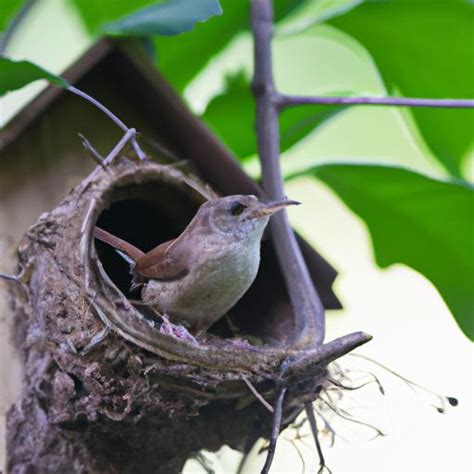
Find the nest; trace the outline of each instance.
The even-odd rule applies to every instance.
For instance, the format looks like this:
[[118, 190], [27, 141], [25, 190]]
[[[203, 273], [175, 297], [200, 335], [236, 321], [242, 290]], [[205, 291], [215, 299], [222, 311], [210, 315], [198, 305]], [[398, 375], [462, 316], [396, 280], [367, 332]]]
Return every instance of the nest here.
[[53, 211], [43, 214], [27, 232], [19, 248], [19, 263], [23, 284], [12, 287], [12, 303], [15, 313], [14, 331], [17, 347], [22, 347], [25, 369], [25, 379], [22, 400], [11, 409], [8, 418], [8, 466], [11, 473], [34, 467], [37, 472], [178, 472], [190, 454], [201, 449], [216, 450], [225, 444], [242, 451], [260, 437], [269, 437], [272, 417], [248, 387], [258, 387], [259, 394], [272, 402], [276, 384], [284, 379], [290, 388], [283, 412], [283, 426], [292, 422], [308, 400], [314, 400], [325, 380], [327, 363], [369, 339], [361, 333], [351, 339], [338, 340], [315, 349], [296, 320], [270, 242], [263, 242], [261, 270], [254, 284], [229, 315], [234, 324], [223, 318], [197, 343], [163, 333], [157, 316], [132, 302], [139, 295], [129, 290], [130, 276], [127, 264], [112, 250], [94, 243], [92, 233], [96, 223], [145, 251], [179, 234], [212, 191], [197, 179], [171, 166], [148, 162], [135, 162], [122, 158], [106, 169], [98, 168], [65, 198]]

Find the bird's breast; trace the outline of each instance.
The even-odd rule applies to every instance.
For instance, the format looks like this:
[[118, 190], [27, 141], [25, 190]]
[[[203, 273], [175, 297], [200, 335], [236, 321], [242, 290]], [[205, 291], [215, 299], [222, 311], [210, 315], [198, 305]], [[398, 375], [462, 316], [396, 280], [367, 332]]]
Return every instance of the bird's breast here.
[[[250, 286], [257, 275], [260, 259], [260, 241], [257, 244], [243, 248], [234, 244], [215, 248], [202, 249], [191, 264], [189, 273], [183, 278], [178, 281], [163, 282], [150, 280], [142, 294], [144, 302], [157, 305], [162, 311], [183, 321], [193, 324], [198, 320], [205, 318], [213, 322], [221, 317], [240, 299]], [[154, 303], [149, 301], [154, 298]]]

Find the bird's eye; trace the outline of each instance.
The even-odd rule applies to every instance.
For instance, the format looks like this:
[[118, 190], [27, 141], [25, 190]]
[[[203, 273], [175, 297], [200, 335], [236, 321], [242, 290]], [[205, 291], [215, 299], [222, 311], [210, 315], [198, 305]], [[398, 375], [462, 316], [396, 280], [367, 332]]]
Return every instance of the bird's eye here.
[[235, 216], [242, 214], [242, 213], [246, 208], [246, 206], [240, 203], [235, 203], [231, 208], [231, 214]]

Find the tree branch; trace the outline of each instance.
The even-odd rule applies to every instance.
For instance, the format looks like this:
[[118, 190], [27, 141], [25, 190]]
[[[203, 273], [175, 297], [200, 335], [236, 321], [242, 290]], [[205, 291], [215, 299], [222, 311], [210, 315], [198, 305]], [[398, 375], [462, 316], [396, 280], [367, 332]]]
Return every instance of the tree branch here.
[[[252, 86], [256, 101], [256, 124], [258, 149], [262, 167], [263, 187], [268, 199], [281, 199], [285, 197], [279, 159], [279, 136], [278, 109], [274, 101], [278, 95], [275, 90], [273, 81], [271, 47], [271, 40], [273, 21], [273, 16], [271, 0], [251, 0], [251, 19], [254, 42], [254, 57], [255, 71]], [[273, 242], [294, 310], [296, 318], [296, 322], [300, 327], [300, 334], [305, 333], [314, 338], [318, 345], [323, 343], [325, 331], [324, 308], [313, 284], [293, 232], [285, 210], [273, 217], [271, 223], [271, 233]]]
[[325, 467], [327, 469], [324, 456], [319, 439], [319, 433], [316, 418], [314, 414], [314, 410], [312, 402], [309, 401], [305, 403], [305, 409], [310, 426], [311, 430], [315, 443], [320, 463], [320, 467], [318, 471], [318, 474], [323, 472]]
[[304, 96], [277, 94], [275, 98], [275, 104], [280, 109], [304, 105], [313, 105], [317, 104], [330, 105], [366, 105], [416, 107], [451, 108], [474, 108], [474, 100], [468, 99], [442, 99], [420, 98], [388, 97], [347, 97], [325, 96]]
[[266, 459], [264, 465], [262, 469], [261, 474], [268, 474], [274, 457], [277, 442], [281, 427], [281, 423], [283, 403], [287, 389], [286, 387], [279, 387], [277, 391], [274, 406], [274, 414], [272, 422], [272, 429], [270, 439], [270, 443]]

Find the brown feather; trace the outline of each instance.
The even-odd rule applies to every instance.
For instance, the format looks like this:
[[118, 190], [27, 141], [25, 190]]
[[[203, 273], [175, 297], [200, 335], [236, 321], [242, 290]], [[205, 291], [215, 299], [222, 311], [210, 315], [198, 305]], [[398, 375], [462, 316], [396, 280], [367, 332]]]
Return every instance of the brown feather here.
[[101, 241], [102, 241], [123, 252], [135, 262], [143, 256], [144, 256], [144, 252], [139, 249], [131, 244], [108, 232], [96, 226], [94, 229], [94, 237]]
[[138, 259], [134, 267], [134, 272], [141, 276], [158, 280], [173, 280], [181, 277], [188, 273], [188, 261], [186, 254], [175, 250], [173, 244], [176, 244], [178, 239], [174, 239], [165, 242], [159, 245]]
[[178, 238], [164, 242], [146, 253], [129, 243], [98, 227], [94, 228], [94, 237], [123, 252], [135, 262], [131, 269], [136, 278], [135, 284], [144, 282], [141, 279], [146, 278], [160, 280], [174, 280], [186, 275], [189, 271], [188, 267], [189, 261], [189, 252], [186, 252], [186, 245], [181, 245], [183, 238]]

